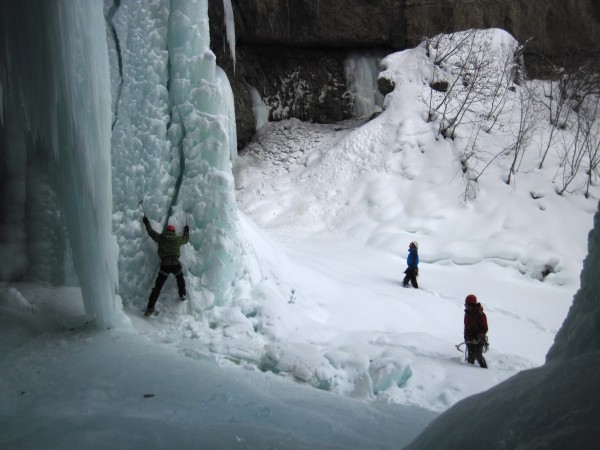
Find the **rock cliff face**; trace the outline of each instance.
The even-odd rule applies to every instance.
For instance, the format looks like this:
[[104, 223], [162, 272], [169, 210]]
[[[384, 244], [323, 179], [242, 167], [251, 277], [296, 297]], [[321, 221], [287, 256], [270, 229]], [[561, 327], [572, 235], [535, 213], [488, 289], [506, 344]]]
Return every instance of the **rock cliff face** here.
[[250, 0], [235, 2], [235, 8], [240, 20], [236, 23], [240, 41], [245, 43], [298, 46], [348, 47], [367, 46], [403, 46], [405, 38], [402, 34], [406, 28], [403, 16], [404, 2], [396, 0]]
[[252, 137], [255, 123], [249, 87], [256, 88], [267, 105], [271, 121], [292, 117], [317, 122], [335, 122], [352, 116], [352, 103], [348, 92], [344, 63], [350, 49], [377, 49], [388, 53], [416, 45], [426, 36], [472, 28], [502, 28], [510, 32], [521, 42], [529, 40], [526, 55], [530, 77], [540, 75], [537, 59], [543, 57], [559, 60], [572, 53], [586, 54], [599, 47], [600, 38], [600, 1], [596, 0], [232, 0], [235, 22], [237, 60], [235, 70], [224, 44], [223, 5], [222, 0], [210, 0], [211, 42], [218, 62], [228, 73], [235, 93], [239, 147], [243, 147]]
[[471, 28], [501, 28], [507, 30], [521, 43], [528, 42], [525, 54], [529, 74], [534, 77], [541, 75], [540, 68], [537, 62], [541, 56], [559, 62], [568, 55], [576, 53], [584, 54], [599, 46], [600, 30], [600, 3], [596, 0], [413, 0], [405, 0], [404, 14], [408, 17], [407, 28], [408, 43], [415, 45], [414, 37], [434, 34], [448, 30], [453, 31]]
[[238, 147], [240, 148], [250, 141], [255, 131], [255, 117], [251, 92], [252, 87], [257, 90], [268, 110], [270, 122], [294, 117], [307, 122], [328, 123], [341, 121], [352, 117], [352, 106], [348, 92], [343, 63], [348, 52], [336, 48], [323, 50], [319, 49], [267, 46], [237, 45], [236, 50], [237, 63], [234, 72], [231, 59], [218, 57], [217, 61], [227, 72], [234, 92], [235, 100]]

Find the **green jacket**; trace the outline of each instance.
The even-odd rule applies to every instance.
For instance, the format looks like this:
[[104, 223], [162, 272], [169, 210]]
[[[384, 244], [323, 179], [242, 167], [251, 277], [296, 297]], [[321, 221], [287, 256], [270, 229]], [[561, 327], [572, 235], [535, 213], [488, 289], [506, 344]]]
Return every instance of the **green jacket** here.
[[161, 234], [154, 231], [149, 223], [146, 223], [145, 226], [149, 236], [158, 243], [158, 254], [161, 259], [161, 265], [174, 265], [179, 264], [180, 246], [184, 245], [189, 242], [189, 229], [186, 227], [182, 236], [178, 236], [172, 231], [166, 231]]

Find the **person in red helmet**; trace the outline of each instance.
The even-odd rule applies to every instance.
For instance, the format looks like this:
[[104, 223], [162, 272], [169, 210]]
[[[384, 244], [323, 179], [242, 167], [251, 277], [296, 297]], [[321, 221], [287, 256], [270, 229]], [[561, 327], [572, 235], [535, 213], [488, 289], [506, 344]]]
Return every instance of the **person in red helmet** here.
[[156, 280], [155, 285], [150, 296], [146, 310], [144, 315], [149, 316], [154, 312], [154, 308], [164, 284], [170, 274], [174, 274], [176, 278], [180, 300], [185, 302], [186, 298], [186, 287], [181, 264], [179, 260], [181, 246], [189, 242], [189, 227], [185, 224], [183, 236], [177, 236], [175, 226], [168, 224], [164, 233], [159, 233], [154, 230], [150, 224], [148, 218], [144, 215], [143, 222], [148, 234], [158, 245], [158, 254], [161, 260], [160, 268]]
[[478, 301], [476, 295], [470, 294], [465, 298], [464, 333], [464, 337], [467, 348], [467, 361], [472, 365], [476, 359], [481, 368], [487, 368], [487, 363], [483, 356], [483, 349], [487, 342], [487, 338], [488, 326], [487, 319], [482, 306]]

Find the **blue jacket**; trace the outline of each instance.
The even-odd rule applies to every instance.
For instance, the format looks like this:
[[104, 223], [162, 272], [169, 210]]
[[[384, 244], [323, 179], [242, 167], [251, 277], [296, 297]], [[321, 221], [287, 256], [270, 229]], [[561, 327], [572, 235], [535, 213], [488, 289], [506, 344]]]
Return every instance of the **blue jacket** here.
[[407, 264], [409, 268], [417, 268], [419, 263], [419, 261], [418, 252], [416, 248], [409, 248], [409, 254], [407, 258]]

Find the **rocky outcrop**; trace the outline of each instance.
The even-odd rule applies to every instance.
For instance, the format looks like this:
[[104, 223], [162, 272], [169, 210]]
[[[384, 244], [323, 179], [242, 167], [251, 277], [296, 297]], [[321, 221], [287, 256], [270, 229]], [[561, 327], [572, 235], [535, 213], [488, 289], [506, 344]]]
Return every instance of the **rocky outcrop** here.
[[[468, 29], [497, 27], [507, 30], [521, 43], [531, 38], [530, 51], [556, 56], [596, 46], [600, 35], [600, 3], [595, 0], [344, 0], [238, 0], [233, 3], [235, 13], [237, 41], [241, 44], [297, 46], [312, 47], [388, 47], [398, 49], [417, 43], [425, 36], [431, 36], [438, 33]], [[219, 0], [211, 0], [211, 8], [218, 9]]]
[[530, 77], [540, 75], [538, 60], [548, 58], [560, 61], [567, 55], [586, 54], [600, 45], [600, 2], [596, 0], [285, 0], [233, 0], [237, 46], [237, 59], [235, 71], [224, 44], [223, 5], [221, 0], [209, 0], [211, 43], [219, 64], [227, 71], [235, 92], [239, 147], [244, 146], [255, 130], [249, 86], [255, 87], [268, 105], [272, 121], [292, 117], [315, 122], [333, 122], [350, 116], [352, 107], [346, 92], [344, 72], [344, 61], [350, 49], [376, 48], [391, 52], [414, 46], [427, 36], [472, 28], [502, 28], [510, 32], [521, 42], [529, 41], [525, 55]]
[[255, 131], [255, 118], [250, 90], [254, 88], [258, 91], [269, 111], [269, 120], [274, 121], [295, 118], [308, 122], [327, 123], [339, 122], [352, 117], [352, 104], [348, 93], [343, 63], [348, 51], [310, 49], [273, 46], [254, 46], [242, 45], [236, 48], [238, 63], [234, 71], [230, 66], [228, 73], [235, 96], [236, 120], [238, 143], [240, 148], [250, 141]]

